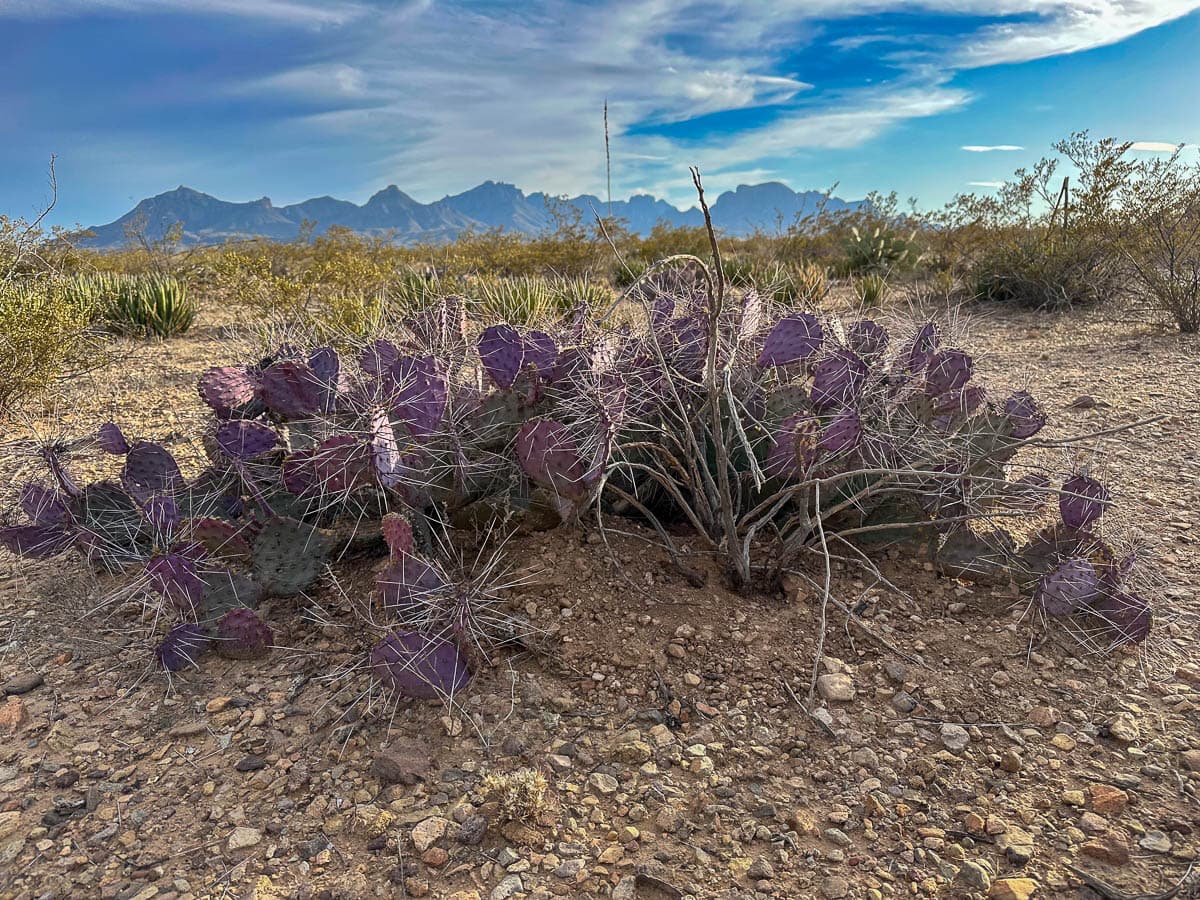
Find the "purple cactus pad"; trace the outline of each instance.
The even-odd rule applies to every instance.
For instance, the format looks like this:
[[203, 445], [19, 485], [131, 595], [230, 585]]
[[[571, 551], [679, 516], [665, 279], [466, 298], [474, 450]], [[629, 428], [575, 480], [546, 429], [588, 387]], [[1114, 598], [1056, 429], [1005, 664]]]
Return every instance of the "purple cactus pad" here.
[[783, 420], [778, 429], [772, 446], [767, 455], [765, 468], [768, 475], [784, 478], [803, 477], [813, 466], [821, 454], [820, 441], [821, 427], [817, 417], [805, 413], [797, 413]]
[[523, 366], [533, 368], [539, 376], [545, 378], [551, 376], [558, 357], [558, 349], [553, 338], [545, 332], [533, 330], [528, 333], [524, 341], [524, 349]]
[[73, 541], [72, 535], [60, 527], [37, 525], [17, 525], [0, 527], [0, 545], [6, 548], [11, 553], [33, 559], [46, 559], [60, 554], [71, 548]]
[[1026, 439], [1035, 435], [1046, 425], [1047, 417], [1029, 392], [1021, 390], [1014, 393], [1005, 401], [1004, 412], [1011, 426], [1011, 436], [1017, 439]]
[[414, 543], [412, 526], [407, 519], [397, 513], [389, 513], [384, 516], [381, 524], [382, 532], [392, 558], [397, 559], [414, 552]]
[[1094, 566], [1088, 559], [1070, 558], [1059, 563], [1055, 568], [1040, 579], [1034, 593], [1034, 599], [1047, 614], [1054, 616], [1069, 615], [1096, 598], [1099, 591], [1099, 579]]
[[279, 442], [279, 438], [274, 429], [263, 423], [254, 421], [237, 419], [226, 422], [219, 426], [216, 432], [216, 443], [221, 452], [231, 459], [248, 460], [262, 455], [275, 448]]
[[182, 553], [175, 552], [153, 557], [146, 563], [145, 570], [151, 585], [162, 598], [171, 602], [180, 614], [188, 617], [195, 616], [199, 611], [204, 595], [204, 585], [198, 574], [194, 560]]
[[261, 377], [260, 395], [266, 406], [274, 413], [288, 419], [300, 419], [310, 417], [324, 411], [326, 406], [326, 387], [306, 363], [295, 360], [285, 360], [273, 364], [264, 370]]
[[134, 445], [126, 456], [121, 478], [126, 489], [135, 499], [144, 500], [155, 494], [169, 492], [181, 486], [183, 482], [182, 473], [175, 459], [166, 449], [155, 443], [144, 441], [140, 441]]
[[471, 678], [470, 670], [454, 643], [440, 637], [413, 631], [395, 630], [378, 643], [369, 655], [373, 676], [384, 687], [406, 696], [421, 699], [447, 699], [465, 687]]
[[363, 350], [360, 359], [360, 366], [366, 374], [377, 378], [382, 376], [400, 357], [401, 353], [393, 343], [384, 339], [380, 339], [372, 342]]
[[847, 329], [846, 340], [847, 346], [863, 359], [870, 361], [878, 360], [886, 351], [891, 337], [884, 328], [872, 320], [858, 320]]
[[130, 446], [119, 426], [111, 422], [106, 422], [99, 427], [96, 437], [97, 446], [104, 452], [115, 455], [126, 455], [130, 450]]
[[440, 375], [437, 360], [432, 356], [417, 357], [405, 356], [397, 360], [384, 376], [383, 382], [389, 397], [388, 406], [393, 415], [406, 426], [414, 438], [421, 440], [431, 437], [438, 430], [445, 413], [448, 395], [446, 381]]
[[523, 366], [525, 347], [520, 335], [512, 326], [504, 323], [488, 327], [481, 335], [477, 347], [481, 362], [488, 375], [497, 386], [506, 390], [511, 388]]
[[562, 424], [554, 420], [542, 419], [526, 422], [516, 434], [516, 454], [522, 469], [532, 480], [561, 496], [578, 497], [587, 489], [584, 480], [584, 467], [577, 444]]
[[966, 386], [973, 374], [973, 361], [971, 356], [960, 350], [949, 349], [938, 351], [931, 356], [925, 371], [926, 391], [928, 396], [935, 397], [959, 393]]
[[244, 608], [235, 608], [227, 612], [220, 620], [217, 626], [217, 652], [224, 657], [236, 659], [249, 659], [261, 657], [267, 654], [273, 645], [273, 632], [252, 609]]
[[812, 403], [820, 410], [852, 406], [869, 373], [867, 365], [851, 350], [838, 348], [820, 360], [814, 368], [811, 395]]
[[200, 625], [184, 623], [176, 625], [169, 630], [155, 651], [156, 659], [165, 671], [176, 672], [188, 666], [197, 666], [197, 660], [208, 648], [211, 639]]
[[251, 403], [256, 398], [259, 386], [257, 377], [244, 367], [218, 367], [207, 370], [199, 379], [198, 391], [201, 398], [220, 418], [229, 418], [234, 411]]
[[823, 341], [823, 329], [818, 319], [813, 314], [803, 313], [783, 318], [777, 323], [768, 334], [757, 362], [760, 367], [775, 366], [782, 366], [808, 359], [820, 349]]
[[900, 356], [899, 363], [904, 370], [914, 374], [922, 372], [927, 366], [940, 345], [940, 336], [937, 323], [929, 322], [921, 326], [915, 335], [905, 346]]
[[1144, 642], [1152, 629], [1153, 619], [1152, 610], [1148, 603], [1138, 595], [1119, 590], [1114, 590], [1099, 597], [1091, 604], [1090, 611], [1102, 619], [1115, 634], [1115, 642], [1117, 646], [1125, 646]]
[[32, 523], [39, 526], [61, 526], [69, 521], [70, 515], [67, 507], [58, 493], [38, 483], [27, 483], [22, 488], [20, 494], [20, 506]]
[[819, 443], [820, 448], [828, 453], [835, 454], [847, 453], [857, 448], [863, 439], [863, 428], [860, 416], [852, 410], [846, 410], [837, 415], [825, 428]]
[[1086, 529], [1101, 516], [1110, 503], [1110, 495], [1106, 488], [1099, 482], [1085, 475], [1076, 475], [1063, 484], [1059, 498], [1059, 509], [1064, 524], [1070, 528], [1081, 530]]
[[159, 534], [174, 532], [181, 520], [179, 508], [175, 500], [169, 496], [159, 495], [149, 499], [143, 506], [143, 512], [147, 520]]

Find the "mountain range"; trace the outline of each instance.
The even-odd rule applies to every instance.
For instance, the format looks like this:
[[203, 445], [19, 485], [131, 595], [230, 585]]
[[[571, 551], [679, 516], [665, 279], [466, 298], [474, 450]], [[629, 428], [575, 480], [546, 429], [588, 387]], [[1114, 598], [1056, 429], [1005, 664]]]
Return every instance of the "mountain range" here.
[[[141, 201], [131, 210], [111, 223], [92, 227], [79, 244], [96, 249], [112, 249], [127, 245], [131, 229], [142, 231], [149, 239], [157, 239], [177, 224], [182, 226], [184, 245], [216, 244], [250, 238], [294, 240], [308, 222], [316, 235], [338, 225], [366, 235], [389, 237], [402, 244], [448, 241], [464, 232], [497, 228], [530, 235], [553, 231], [558, 216], [578, 211], [589, 222], [594, 211], [606, 216], [609, 205], [591, 194], [559, 199], [538, 191], [528, 195], [512, 184], [487, 181], [465, 192], [424, 205], [391, 184], [360, 205], [326, 196], [278, 207], [267, 198], [246, 202], [228, 202], [184, 186]], [[816, 212], [825, 195], [818, 191], [797, 192], [780, 182], [767, 182], [721, 193], [710, 208], [715, 227], [732, 237], [791, 223], [798, 215]], [[645, 193], [612, 203], [612, 215], [624, 221], [631, 230], [645, 236], [659, 222], [678, 227], [703, 225], [703, 216], [698, 206], [683, 210]], [[828, 213], [856, 209], [862, 202], [831, 197], [825, 202]]]

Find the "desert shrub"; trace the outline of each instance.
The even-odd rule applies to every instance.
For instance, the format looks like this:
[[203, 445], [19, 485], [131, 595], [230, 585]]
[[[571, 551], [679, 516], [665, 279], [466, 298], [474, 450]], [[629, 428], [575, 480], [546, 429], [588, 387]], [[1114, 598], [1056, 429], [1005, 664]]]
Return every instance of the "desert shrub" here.
[[470, 279], [467, 285], [467, 295], [470, 301], [470, 312], [473, 318], [482, 321], [502, 321], [526, 325], [546, 322], [569, 310], [570, 298], [556, 288], [556, 282], [536, 276], [503, 277], [481, 276]]
[[56, 278], [0, 279], [0, 411], [7, 410], [18, 402], [42, 392], [56, 379], [75, 368], [93, 363], [102, 355], [93, 324], [99, 310], [95, 305], [71, 292]]
[[1200, 329], [1200, 163], [1185, 164], [1178, 149], [1170, 158], [1141, 162], [1131, 178], [1122, 185], [1119, 201], [1124, 221], [1116, 234], [1115, 242], [1128, 266], [1132, 291], [1153, 313], [1170, 320], [1184, 333], [1197, 333]]
[[918, 260], [914, 248], [915, 230], [906, 234], [886, 224], [876, 224], [872, 226], [851, 226], [849, 235], [845, 242], [845, 255], [839, 267], [845, 274], [890, 272], [897, 269], [914, 266]]
[[[1043, 158], [1030, 169], [1021, 169], [992, 196], [964, 195], [955, 198], [935, 220], [938, 227], [931, 232], [940, 266], [960, 275], [974, 299], [1007, 303], [1035, 309], [1058, 310], [1091, 305], [1121, 295], [1126, 278], [1111, 239], [1122, 227], [1117, 201], [1120, 189], [1130, 178], [1134, 166], [1123, 158], [1129, 146], [1109, 139], [1093, 142], [1084, 131], [1054, 145], [1061, 158]], [[1057, 180], [1066, 163], [1077, 174], [1075, 187]]]
[[72, 283], [72, 289], [81, 295], [94, 297], [99, 306], [101, 316], [109, 327], [121, 333], [164, 339], [181, 335], [187, 332], [195, 321], [197, 306], [185, 283], [169, 275], [146, 274], [137, 276], [125, 275], [78, 275]]

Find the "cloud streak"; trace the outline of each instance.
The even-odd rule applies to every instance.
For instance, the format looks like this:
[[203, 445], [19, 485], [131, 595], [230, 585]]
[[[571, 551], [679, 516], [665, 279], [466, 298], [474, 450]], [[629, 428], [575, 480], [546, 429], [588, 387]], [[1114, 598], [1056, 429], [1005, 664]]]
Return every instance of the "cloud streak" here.
[[1026, 149], [1022, 146], [1014, 145], [965, 145], [960, 148], [964, 151], [976, 153], [997, 152], [1007, 152], [1020, 151]]

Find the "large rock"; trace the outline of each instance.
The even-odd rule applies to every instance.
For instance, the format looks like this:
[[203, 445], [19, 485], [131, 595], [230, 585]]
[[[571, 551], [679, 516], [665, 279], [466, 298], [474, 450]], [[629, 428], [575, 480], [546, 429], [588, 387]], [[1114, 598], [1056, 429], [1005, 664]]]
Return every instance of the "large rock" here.
[[426, 774], [433, 764], [426, 747], [411, 741], [402, 740], [394, 742], [376, 754], [369, 773], [384, 784], [396, 784], [413, 785]]
[[1028, 878], [1005, 878], [994, 882], [988, 894], [990, 900], [1031, 900], [1038, 888], [1038, 883]]
[[819, 695], [827, 701], [838, 702], [848, 702], [854, 700], [856, 693], [852, 679], [846, 673], [832, 673], [819, 676], [817, 683], [817, 690]]
[[239, 826], [232, 831], [227, 842], [227, 848], [231, 852], [249, 848], [258, 844], [262, 839], [262, 832], [258, 829], [246, 826]]
[[423, 853], [432, 846], [445, 835], [451, 823], [447, 819], [437, 816], [433, 816], [420, 821], [412, 830], [411, 835], [413, 843], [419, 853]]

